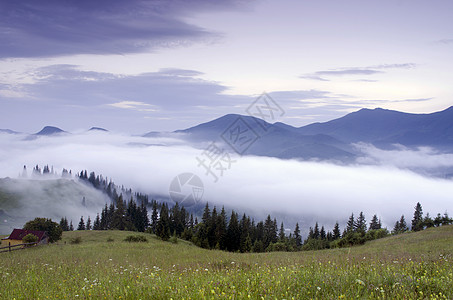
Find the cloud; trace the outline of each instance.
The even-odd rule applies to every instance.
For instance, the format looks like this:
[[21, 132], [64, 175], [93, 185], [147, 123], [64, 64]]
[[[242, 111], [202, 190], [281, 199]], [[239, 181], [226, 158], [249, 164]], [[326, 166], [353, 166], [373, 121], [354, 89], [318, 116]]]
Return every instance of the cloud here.
[[108, 104], [107, 105], [118, 108], [125, 109], [131, 109], [139, 111], [143, 111], [152, 112], [156, 111], [156, 109], [149, 108], [153, 106], [151, 105], [143, 102], [131, 101], [122, 101], [120, 102], [119, 102]]
[[313, 73], [316, 75], [334, 76], [353, 75], [371, 75], [381, 73], [383, 72], [369, 69], [344, 69], [342, 70], [338, 70], [320, 71]]
[[384, 64], [365, 67], [361, 68], [359, 67], [347, 68], [343, 68], [327, 70], [323, 70], [308, 74], [305, 74], [299, 77], [301, 78], [322, 81], [331, 81], [324, 77], [349, 76], [367, 76], [380, 74], [385, 72], [381, 70], [392, 69], [408, 69], [415, 68], [417, 65], [414, 63], [401, 63], [399, 64]]
[[297, 221], [302, 224], [305, 231], [316, 220], [330, 228], [336, 220], [344, 224], [351, 213], [363, 211], [369, 220], [374, 212], [381, 217], [385, 225], [391, 227], [403, 213], [410, 220], [416, 202], [421, 202], [425, 213], [435, 214], [453, 210], [450, 196], [453, 192], [453, 181], [423, 176], [404, 168], [418, 161], [432, 161], [421, 168], [440, 165], [442, 159], [452, 159], [447, 157], [442, 158], [434, 152], [423, 150], [412, 152], [413, 157], [404, 164], [398, 161], [408, 155], [408, 151], [404, 149], [398, 152], [383, 153], [371, 148], [367, 152], [372, 164], [341, 166], [327, 163], [277, 159], [264, 157], [232, 156], [235, 161], [219, 178], [217, 184], [198, 164], [196, 158], [204, 150], [194, 148], [175, 138], [152, 138], [132, 137], [110, 133], [90, 133], [56, 137], [46, 137], [25, 141], [22, 136], [0, 134], [0, 176], [16, 176], [24, 164], [28, 166], [50, 164], [60, 171], [63, 167], [78, 171], [84, 169], [93, 170], [111, 178], [117, 183], [141, 192], [168, 197], [169, 186], [174, 177], [185, 172], [194, 173], [202, 179], [205, 189], [203, 199], [211, 204], [248, 212], [260, 218], [270, 213], [277, 216], [289, 226]]
[[377, 69], [411, 69], [416, 67], [418, 65], [414, 63], [402, 63], [400, 64], [384, 64], [373, 66], [368, 67], [368, 68]]
[[[227, 95], [223, 93], [229, 88], [216, 82], [198, 78], [202, 73], [195, 70], [177, 69], [163, 69], [158, 71], [134, 75], [118, 75], [107, 73], [80, 70], [75, 65], [53, 65], [47, 67], [39, 68], [33, 71], [33, 82], [0, 87], [0, 98], [3, 108], [0, 114], [0, 128], [7, 126], [23, 131], [33, 131], [39, 128], [23, 128], [25, 124], [42, 127], [51, 123], [69, 130], [84, 127], [99, 126], [122, 131], [137, 132], [144, 132], [152, 130], [175, 130], [217, 117], [226, 111], [242, 113], [246, 110], [234, 107], [245, 107], [252, 102], [253, 97], [237, 95]], [[163, 128], [155, 128], [156, 124], [145, 120], [145, 118], [166, 118], [178, 121], [159, 122]], [[93, 125], [83, 127], [82, 120]]]
[[3, 1], [0, 5], [2, 16], [0, 20], [0, 39], [2, 43], [0, 50], [0, 57], [40, 57], [79, 54], [114, 54], [135, 53], [149, 51], [158, 47], [173, 47], [211, 39], [217, 35], [202, 28], [190, 24], [184, 19], [195, 12], [231, 9], [241, 9], [245, 2], [232, 0], [214, 2], [210, 1], [194, 0], [187, 1], [177, 0], [164, 1], [154, 0], [132, 0], [127, 2], [118, 0], [86, 1], [71, 0], [67, 1], [49, 0], [39, 1], [25, 0], [23, 1]]
[[437, 43], [443, 44], [446, 45], [453, 44], [453, 39], [440, 39], [442, 40], [438, 40]]
[[[3, 109], [0, 113], [0, 128], [9, 128], [21, 131], [34, 132], [50, 123], [69, 131], [76, 129], [98, 126], [124, 132], [143, 133], [149, 131], [183, 129], [221, 116], [228, 113], [246, 114], [247, 107], [256, 99], [257, 95], [230, 95], [226, 93], [230, 88], [215, 81], [209, 81], [201, 78], [202, 73], [196, 70], [170, 68], [152, 72], [134, 75], [119, 75], [107, 73], [81, 70], [75, 65], [62, 64], [39, 68], [33, 71], [33, 83], [16, 84], [14, 87], [6, 85], [0, 86], [0, 91], [12, 89], [14, 94], [0, 93], [0, 99]], [[340, 100], [349, 96], [333, 94], [326, 90], [313, 90], [273, 91], [268, 93], [287, 113], [288, 117], [299, 115], [304, 108], [303, 115], [316, 115], [325, 114], [325, 118], [338, 117], [342, 115], [336, 108], [344, 109], [346, 104]], [[313, 111], [313, 106], [319, 107], [317, 111]], [[320, 103], [324, 111], [319, 111]], [[298, 107], [298, 111], [288, 110]]]
[[380, 149], [370, 144], [359, 143], [355, 145], [365, 156], [358, 159], [358, 163], [368, 164], [385, 165], [394, 166], [400, 168], [416, 170], [423, 170], [427, 173], [431, 172], [434, 170], [446, 170], [453, 173], [453, 154], [449, 153], [443, 153], [431, 147], [420, 147], [415, 149], [411, 149], [400, 145], [395, 145], [395, 149], [389, 150]]

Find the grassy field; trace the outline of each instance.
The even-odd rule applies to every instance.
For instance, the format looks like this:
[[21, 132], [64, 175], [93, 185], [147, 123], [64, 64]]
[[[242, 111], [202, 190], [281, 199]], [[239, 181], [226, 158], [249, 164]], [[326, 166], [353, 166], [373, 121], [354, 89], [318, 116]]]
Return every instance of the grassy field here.
[[[151, 235], [140, 234], [148, 238], [148, 243], [131, 243], [123, 241], [125, 237], [135, 233], [114, 231], [66, 232], [62, 240], [57, 244], [0, 254], [1, 299], [57, 299], [61, 298], [134, 299], [302, 299], [310, 298], [336, 299], [365, 298], [398, 299], [432, 298], [453, 299], [453, 226], [445, 226], [416, 233], [405, 234], [371, 242], [363, 246], [314, 252], [243, 254], [201, 249], [181, 240], [176, 244], [160, 241]], [[81, 237], [81, 244], [69, 243], [77, 237]]]

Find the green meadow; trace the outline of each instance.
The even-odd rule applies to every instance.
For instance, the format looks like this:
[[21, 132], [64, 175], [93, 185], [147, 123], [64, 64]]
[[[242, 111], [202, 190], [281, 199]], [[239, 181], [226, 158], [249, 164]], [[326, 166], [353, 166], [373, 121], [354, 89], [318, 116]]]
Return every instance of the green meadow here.
[[[292, 252], [252, 253], [244, 254], [202, 249], [179, 239], [176, 243], [164, 242], [149, 234], [114, 231], [84, 231], [64, 232], [63, 239], [56, 244], [40, 246], [13, 252], [0, 253], [1, 299], [203, 299], [343, 299], [359, 298], [380, 299], [453, 298], [453, 226], [445, 226], [414, 233], [408, 233], [373, 241], [357, 247], [305, 252]], [[130, 235], [141, 235], [147, 238], [148, 242], [127, 242], [123, 240]]]

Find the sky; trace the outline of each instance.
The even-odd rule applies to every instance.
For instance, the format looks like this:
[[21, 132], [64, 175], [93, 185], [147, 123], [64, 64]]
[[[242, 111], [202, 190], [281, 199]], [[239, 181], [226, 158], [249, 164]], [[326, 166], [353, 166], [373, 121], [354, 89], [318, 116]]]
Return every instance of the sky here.
[[285, 112], [278, 120], [294, 126], [301, 126], [314, 122], [323, 122], [362, 108], [383, 108], [415, 113], [430, 113], [448, 108], [453, 102], [451, 71], [453, 67], [453, 2], [446, 0], [321, 1], [293, 0], [272, 1], [266, 0], [247, 1], [243, 0], [210, 1], [192, 0], [110, 0], [90, 1], [68, 0], [16, 1], [0, 0], [0, 127], [33, 134], [48, 124], [69, 131], [76, 131], [98, 126], [117, 132], [139, 134], [151, 131], [169, 131], [186, 128], [231, 113], [246, 114], [247, 107], [265, 91]]

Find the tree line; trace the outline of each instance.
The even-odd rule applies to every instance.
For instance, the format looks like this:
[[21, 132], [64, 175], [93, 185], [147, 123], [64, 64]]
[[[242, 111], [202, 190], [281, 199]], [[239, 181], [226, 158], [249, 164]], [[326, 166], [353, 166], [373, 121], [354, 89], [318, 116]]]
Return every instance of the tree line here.
[[[145, 232], [154, 234], [163, 240], [179, 238], [193, 242], [197, 246], [208, 249], [216, 249], [234, 252], [296, 251], [303, 250], [316, 250], [340, 247], [347, 247], [364, 243], [367, 241], [385, 237], [391, 234], [400, 234], [407, 231], [417, 231], [431, 227], [452, 224], [453, 220], [445, 213], [442, 217], [439, 213], [435, 219], [431, 219], [428, 213], [424, 218], [420, 202], [416, 205], [410, 229], [408, 227], [403, 216], [396, 223], [392, 232], [382, 226], [381, 220], [375, 214], [368, 225], [364, 213], [360, 212], [356, 218], [352, 212], [342, 232], [337, 221], [330, 232], [316, 222], [314, 226], [310, 227], [306, 239], [302, 240], [298, 222], [291, 234], [286, 234], [283, 222], [278, 226], [277, 220], [268, 215], [266, 219], [258, 222], [245, 214], [240, 215], [233, 210], [228, 216], [223, 206], [219, 212], [215, 206], [211, 209], [207, 202], [200, 220], [177, 203], [172, 208], [166, 203], [159, 203], [155, 200], [151, 200], [151, 218], [149, 218], [147, 208], [143, 202], [139, 207], [132, 198], [126, 203], [120, 194], [116, 200], [116, 205], [112, 202], [109, 206], [105, 205], [101, 213], [97, 215], [92, 223], [90, 216], [85, 223], [82, 216], [76, 230], [109, 230], [113, 229]], [[60, 225], [64, 230], [72, 230], [72, 220], [69, 226], [66, 218], [61, 218]]]

